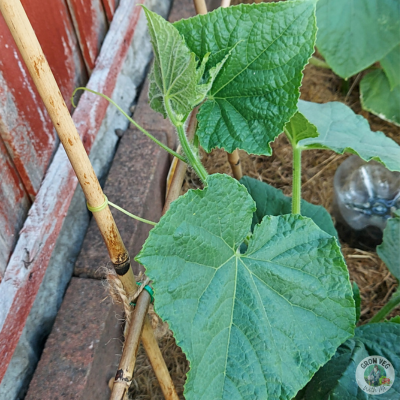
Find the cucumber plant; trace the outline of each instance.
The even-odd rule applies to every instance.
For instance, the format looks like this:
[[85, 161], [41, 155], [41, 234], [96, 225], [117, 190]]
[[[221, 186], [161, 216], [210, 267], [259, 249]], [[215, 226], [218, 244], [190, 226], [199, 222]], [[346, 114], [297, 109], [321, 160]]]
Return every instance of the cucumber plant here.
[[[335, 230], [327, 210], [301, 200], [301, 154], [308, 149], [329, 148], [340, 153], [350, 151], [366, 159], [376, 159], [392, 169], [400, 170], [400, 147], [380, 132], [371, 132], [366, 121], [341, 104], [316, 105], [298, 101], [303, 70], [314, 50], [316, 31], [315, 0], [299, 0], [276, 3], [246, 5], [224, 8], [172, 24], [145, 8], [154, 54], [154, 62], [150, 74], [149, 99], [151, 107], [162, 114], [175, 126], [183, 151], [182, 156], [203, 182], [204, 190], [190, 190], [171, 204], [169, 209], [152, 230], [136, 260], [144, 266], [155, 290], [155, 310], [170, 327], [190, 363], [184, 394], [187, 400], [212, 399], [292, 399], [331, 358], [339, 346], [354, 335], [356, 312], [348, 271], [339, 246]], [[240, 183], [224, 173], [208, 175], [199, 156], [199, 144], [208, 152], [217, 147], [231, 152], [238, 148], [254, 154], [271, 155], [271, 144], [283, 131], [293, 145], [294, 165], [292, 200], [266, 184], [244, 177]], [[189, 115], [198, 105], [196, 140], [188, 141], [184, 128]], [[351, 131], [354, 125], [361, 129], [359, 133]]]
[[[168, 322], [178, 343], [191, 363], [185, 387], [185, 399], [291, 399], [334, 354], [339, 345], [354, 335], [355, 307], [347, 269], [337, 241], [332, 223], [325, 210], [301, 201], [300, 184], [302, 151], [315, 148], [329, 148], [340, 153], [348, 151], [358, 154], [366, 160], [375, 159], [395, 170], [400, 170], [400, 147], [380, 132], [371, 132], [366, 121], [341, 104], [316, 105], [298, 101], [303, 69], [313, 52], [316, 32], [315, 0], [233, 6], [171, 24], [145, 8], [155, 57], [150, 76], [149, 98], [151, 107], [168, 118], [175, 127], [187, 161], [204, 183], [204, 190], [191, 190], [176, 200], [151, 232], [136, 260], [145, 266], [147, 275], [152, 279], [155, 292], [155, 308], [162, 319]], [[244, 178], [242, 184], [227, 175], [208, 175], [200, 160], [197, 142], [207, 151], [219, 147], [231, 152], [238, 148], [254, 154], [271, 155], [270, 144], [284, 130], [294, 149], [293, 197], [291, 201], [273, 192], [271, 201], [263, 208], [257, 200], [259, 193], [251, 189], [250, 178]], [[191, 111], [199, 105], [196, 141], [189, 142], [185, 134], [185, 123]], [[273, 213], [269, 208], [280, 196], [282, 200]], [[351, 133], [352, 124], [362, 129]]]
[[[367, 69], [373, 67], [362, 79], [360, 83], [360, 90], [362, 107], [383, 119], [395, 124], [400, 125], [400, 13], [399, 0], [319, 0], [317, 7], [317, 21], [318, 29], [317, 48], [329, 67], [339, 76], [346, 79]], [[323, 66], [320, 60], [314, 58], [312, 62], [318, 65]], [[380, 62], [380, 67], [373, 66], [376, 62]]]
[[[388, 303], [365, 325], [356, 328], [355, 335], [340, 346], [331, 360], [320, 369], [306, 387], [296, 396], [296, 400], [323, 400], [328, 399], [333, 400], [352, 399], [363, 400], [369, 397], [354, 382], [357, 366], [365, 357], [380, 355], [389, 359], [396, 371], [400, 371], [400, 351], [399, 347], [400, 327], [400, 316], [398, 315], [388, 320], [381, 322], [392, 310], [400, 304], [400, 291], [398, 287]], [[383, 235], [383, 243], [377, 247], [377, 254], [385, 263], [389, 270], [399, 283], [400, 279], [400, 209], [389, 219]], [[380, 399], [390, 400], [400, 397], [400, 379], [395, 379], [390, 390], [380, 394]], [[353, 290], [357, 313], [356, 319], [358, 320], [360, 315], [361, 301], [360, 295], [357, 285], [354, 285]]]

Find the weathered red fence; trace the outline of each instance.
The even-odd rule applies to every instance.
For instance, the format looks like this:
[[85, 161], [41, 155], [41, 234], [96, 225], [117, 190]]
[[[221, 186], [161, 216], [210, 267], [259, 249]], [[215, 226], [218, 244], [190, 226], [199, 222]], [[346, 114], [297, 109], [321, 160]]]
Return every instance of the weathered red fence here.
[[[37, 193], [58, 143], [52, 124], [31, 80], [4, 20], [0, 13], [0, 195], [0, 282], [3, 276], [6, 266], [29, 208]], [[23, 5], [34, 28], [66, 103], [70, 107], [70, 97], [75, 87], [85, 85], [94, 66], [103, 40], [117, 5], [116, 0], [22, 0]]]

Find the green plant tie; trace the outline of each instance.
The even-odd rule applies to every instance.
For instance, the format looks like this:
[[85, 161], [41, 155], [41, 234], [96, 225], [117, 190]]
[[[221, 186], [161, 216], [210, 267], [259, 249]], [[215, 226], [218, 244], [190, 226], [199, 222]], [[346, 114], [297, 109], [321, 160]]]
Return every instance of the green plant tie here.
[[157, 225], [156, 223], [143, 218], [142, 218], [130, 213], [124, 209], [113, 203], [108, 200], [107, 196], [104, 194], [104, 203], [97, 207], [94, 207], [90, 206], [87, 202], [87, 208], [93, 213], [101, 211], [107, 207], [107, 205], [109, 205], [115, 208], [124, 213], [130, 217], [137, 220], [154, 226]]
[[103, 193], [105, 201], [99, 206], [98, 207], [94, 207], [90, 206], [88, 202], [87, 201], [87, 206], [88, 210], [92, 212], [93, 213], [101, 211], [106, 208], [109, 203], [108, 200], [107, 196], [104, 194]]
[[[150, 297], [150, 302], [153, 303], [154, 303], [154, 292], [151, 286], [147, 285], [145, 286], [144, 286], [143, 290], [145, 290], [149, 293]], [[136, 306], [136, 302], [130, 302], [129, 304], [132, 306]], [[141, 282], [137, 282], [137, 284], [139, 287], [142, 283]]]

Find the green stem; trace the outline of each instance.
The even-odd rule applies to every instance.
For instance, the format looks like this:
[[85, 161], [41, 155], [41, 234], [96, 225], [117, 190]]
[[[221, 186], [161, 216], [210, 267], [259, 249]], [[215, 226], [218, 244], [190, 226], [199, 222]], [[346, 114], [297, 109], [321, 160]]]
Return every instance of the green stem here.
[[189, 142], [187, 138], [182, 124], [176, 125], [178, 136], [180, 142], [185, 155], [189, 163], [193, 168], [196, 173], [202, 181], [205, 184], [207, 179], [208, 174], [201, 162], [196, 151]]
[[296, 146], [293, 146], [293, 172], [292, 195], [292, 214], [301, 214], [301, 153], [302, 149]]
[[165, 98], [164, 103], [165, 109], [170, 120], [172, 124], [176, 127], [178, 135], [179, 140], [187, 160], [204, 184], [206, 184], [206, 181], [208, 174], [201, 162], [195, 149], [188, 140], [185, 132], [183, 122], [176, 119], [175, 115], [169, 103], [169, 100]]
[[109, 201], [108, 200], [108, 204], [113, 207], [117, 209], [130, 217], [139, 221], [155, 226], [157, 225], [157, 223], [150, 221], [146, 219], [142, 218], [130, 213], [117, 205]]
[[375, 323], [379, 322], [385, 318], [391, 311], [399, 305], [400, 305], [400, 288], [397, 289], [397, 290], [392, 296], [388, 303], [379, 310], [370, 321], [370, 323]]
[[112, 99], [107, 96], [103, 94], [87, 88], [83, 87], [79, 87], [74, 90], [71, 99], [72, 107], [76, 107], [74, 100], [74, 96], [78, 90], [84, 90], [100, 96], [107, 100], [117, 108], [127, 119], [143, 133], [162, 148], [175, 157], [182, 161], [186, 163], [186, 159], [177, 153], [161, 142], [148, 132], [138, 124], [122, 110], [122, 108], [117, 105]]
[[325, 62], [326, 61], [321, 60], [314, 56], [312, 56], [309, 60], [309, 64], [311, 64], [321, 68], [330, 69], [332, 68]]

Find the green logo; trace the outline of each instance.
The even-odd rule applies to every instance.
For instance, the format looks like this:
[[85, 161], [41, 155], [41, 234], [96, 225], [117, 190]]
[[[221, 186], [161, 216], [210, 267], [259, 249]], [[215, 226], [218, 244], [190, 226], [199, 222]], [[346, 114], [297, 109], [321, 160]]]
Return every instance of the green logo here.
[[369, 386], [381, 386], [382, 384], [382, 380], [386, 378], [386, 373], [383, 367], [376, 364], [375, 365], [371, 365], [367, 367], [364, 371], [364, 378], [366, 382]]
[[371, 395], [379, 395], [390, 390], [393, 384], [395, 377], [395, 372], [393, 366], [389, 360], [381, 356], [375, 355], [377, 356], [370, 356], [363, 359], [358, 365], [356, 371], [356, 381], [361, 390]]

